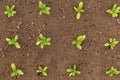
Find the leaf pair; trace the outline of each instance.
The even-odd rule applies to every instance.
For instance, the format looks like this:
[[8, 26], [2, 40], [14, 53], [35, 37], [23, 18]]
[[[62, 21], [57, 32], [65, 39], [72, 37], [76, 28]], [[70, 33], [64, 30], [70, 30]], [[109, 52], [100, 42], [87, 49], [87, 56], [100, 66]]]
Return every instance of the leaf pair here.
[[17, 76], [24, 75], [24, 72], [23, 74], [22, 70], [16, 68], [16, 66], [13, 62], [11, 65], [11, 67], [12, 71], [11, 76]]
[[6, 37], [6, 41], [7, 41], [9, 45], [13, 45], [17, 48], [21, 48], [21, 47], [17, 40], [18, 40], [18, 35], [16, 35], [13, 39], [7, 38]]
[[80, 2], [78, 6], [79, 7], [74, 7], [74, 9], [77, 14], [76, 15], [76, 19], [80, 19], [81, 15], [81, 13], [85, 12], [85, 10], [83, 8], [83, 2]]
[[120, 74], [120, 70], [119, 72], [116, 68], [112, 67], [111, 68], [111, 69], [107, 71], [106, 70], [106, 74], [110, 76], [111, 77], [115, 75], [116, 75]]
[[51, 45], [50, 40], [51, 42], [51, 38], [47, 38], [42, 35], [44, 34], [40, 34], [39, 37], [40, 41], [39, 39], [36, 43], [36, 45], [39, 45], [42, 50], [44, 47], [44, 46], [49, 45]]
[[10, 6], [12, 7], [6, 6], [6, 12], [5, 10], [4, 14], [8, 15], [9, 18], [15, 15], [16, 13], [16, 11], [14, 11], [15, 7], [14, 5]]
[[46, 4], [44, 4], [44, 3], [40, 1], [39, 4], [40, 11], [39, 12], [40, 15], [45, 14], [49, 15], [50, 14], [50, 10], [51, 8], [46, 6]]
[[104, 46], [110, 47], [112, 50], [118, 43], [119, 42], [115, 39], [110, 38], [108, 43], [105, 43]]
[[47, 71], [46, 73], [47, 69], [47, 66], [43, 68], [40, 66], [39, 66], [37, 71], [35, 71], [39, 74], [40, 72], [43, 76], [47, 76]]
[[72, 42], [73, 45], [76, 45], [77, 48], [81, 50], [82, 48], [82, 46], [81, 45], [84, 40], [85, 40], [86, 36], [87, 35], [80, 35], [82, 36], [78, 36], [75, 41], [74, 39]]
[[108, 9], [106, 12], [112, 15], [113, 19], [115, 17], [118, 17], [118, 13], [120, 12], [120, 7], [117, 7], [117, 4], [114, 4], [112, 8], [113, 9]]
[[73, 76], [81, 74], [81, 72], [76, 70], [77, 68], [75, 64], [73, 67], [74, 68], [69, 68], [68, 67], [67, 72], [70, 73], [69, 76]]

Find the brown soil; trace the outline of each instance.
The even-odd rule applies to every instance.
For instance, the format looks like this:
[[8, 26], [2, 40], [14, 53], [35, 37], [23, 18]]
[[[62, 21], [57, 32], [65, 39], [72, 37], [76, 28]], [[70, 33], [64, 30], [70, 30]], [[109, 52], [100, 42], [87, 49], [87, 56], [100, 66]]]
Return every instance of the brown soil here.
[[[11, 70], [10, 65], [11, 63], [15, 63], [19, 69], [22, 69], [25, 74], [25, 75], [19, 77], [17, 80], [118, 80], [120, 79], [120, 75], [119, 75], [112, 77], [112, 78], [105, 74], [106, 70], [110, 69], [111, 66], [114, 66], [120, 70], [120, 44], [119, 44], [112, 50], [109, 49], [103, 46], [104, 43], [107, 42], [110, 37], [115, 38], [119, 41], [120, 41], [120, 21], [119, 23], [120, 16], [116, 19], [117, 18], [112, 18], [111, 15], [107, 14], [105, 11], [110, 8], [111, 8], [114, 3], [117, 3], [120, 7], [120, 0], [82, 0], [85, 4], [84, 8], [87, 12], [83, 13], [80, 20], [76, 20], [75, 17], [75, 13], [73, 9], [74, 6], [77, 6], [80, 1], [81, 0], [43, 0], [43, 2], [50, 6], [52, 10], [50, 15], [44, 15], [40, 16], [38, 13], [39, 11], [38, 4], [39, 0], [0, 0], [0, 80], [15, 80], [15, 78], [10, 76], [11, 74]], [[45, 36], [53, 38], [51, 42], [52, 44], [53, 45], [45, 47], [42, 51], [38, 46], [35, 45], [36, 41], [37, 40], [40, 33], [43, 33]], [[84, 33], [87, 37], [83, 44], [82, 43], [83, 49], [84, 50], [79, 51], [76, 47], [71, 44], [72, 40], [78, 36], [79, 35], [83, 35]], [[19, 43], [21, 44], [22, 48], [20, 49], [16, 49], [15, 47], [8, 45], [4, 38], [8, 37], [12, 38], [17, 34], [19, 34]], [[16, 6], [15, 11], [16, 9], [17, 13], [14, 17], [10, 18], [7, 17], [4, 13], [6, 5], [12, 5], [14, 4]], [[74, 77], [69, 77], [67, 71], [66, 73], [66, 69], [73, 66], [75, 63], [81, 72], [81, 75], [78, 75]], [[39, 76], [37, 75], [36, 70], [39, 65], [45, 66], [48, 66], [48, 75], [47, 77]]]

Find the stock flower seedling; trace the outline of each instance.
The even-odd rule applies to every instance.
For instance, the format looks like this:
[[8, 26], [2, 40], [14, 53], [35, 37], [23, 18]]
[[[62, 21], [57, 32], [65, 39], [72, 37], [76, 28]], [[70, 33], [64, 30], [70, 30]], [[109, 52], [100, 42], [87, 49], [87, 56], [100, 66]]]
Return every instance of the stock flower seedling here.
[[50, 14], [50, 10], [51, 8], [46, 6], [46, 4], [44, 4], [44, 3], [40, 1], [39, 4], [40, 11], [39, 12], [40, 15], [45, 14], [49, 15]]
[[11, 17], [15, 15], [16, 13], [16, 11], [14, 11], [15, 7], [14, 5], [10, 6], [12, 7], [6, 6], [6, 11], [3, 13], [9, 16], [7, 17]]
[[114, 75], [116, 75], [120, 74], [120, 70], [119, 72], [116, 68], [112, 67], [111, 68], [109, 71], [105, 71], [107, 72], [105, 73], [111, 77]]
[[72, 43], [74, 46], [75, 44], [77, 48], [81, 50], [82, 48], [82, 46], [81, 45], [84, 40], [85, 40], [86, 36], [87, 35], [80, 35], [82, 36], [78, 36], [77, 39], [72, 41]]
[[13, 62], [11, 65], [12, 72], [11, 76], [17, 76], [24, 75], [24, 72], [23, 74], [22, 70], [16, 68], [16, 66]]
[[118, 17], [118, 15], [120, 11], [120, 7], [117, 7], [117, 4], [114, 4], [112, 8], [113, 9], [108, 9], [106, 12], [112, 15], [112, 17]]
[[73, 76], [81, 74], [81, 72], [76, 70], [77, 66], [76, 68], [76, 65], [74, 65], [73, 68], [68, 68], [67, 71], [69, 74], [70, 72], [69, 76]]
[[85, 10], [83, 8], [83, 2], [80, 2], [78, 6], [79, 7], [74, 7], [74, 9], [76, 13], [76, 19], [80, 19], [81, 15], [81, 13], [85, 12]]
[[13, 39], [7, 38], [6, 37], [6, 41], [7, 41], [9, 45], [13, 45], [17, 48], [21, 48], [20, 44], [16, 41], [18, 40], [18, 35], [16, 35]]
[[39, 66], [36, 72], [39, 74], [41, 73], [43, 76], [47, 76], [47, 71], [46, 73], [47, 69], [47, 66], [43, 68]]
[[104, 46], [110, 47], [112, 50], [118, 43], [119, 42], [115, 39], [110, 38], [108, 43], [105, 43]]
[[36, 45], [39, 45], [42, 50], [44, 47], [44, 46], [49, 45], [51, 45], [50, 40], [51, 42], [51, 38], [47, 38], [42, 35], [44, 34], [40, 34], [39, 37], [41, 39], [36, 42]]

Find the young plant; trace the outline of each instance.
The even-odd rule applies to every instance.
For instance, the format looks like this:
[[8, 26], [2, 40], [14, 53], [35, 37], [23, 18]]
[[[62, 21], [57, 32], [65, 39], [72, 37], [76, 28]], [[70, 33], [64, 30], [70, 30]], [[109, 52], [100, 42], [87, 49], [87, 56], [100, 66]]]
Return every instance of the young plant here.
[[86, 36], [87, 35], [80, 35], [82, 36], [78, 36], [75, 41], [74, 39], [72, 42], [73, 45], [76, 45], [77, 48], [81, 50], [82, 48], [82, 46], [81, 45], [84, 40], [85, 40]]
[[16, 11], [14, 11], [15, 7], [14, 5], [10, 6], [12, 7], [6, 6], [6, 12], [5, 10], [4, 14], [8, 15], [9, 18], [15, 15], [16, 13]]
[[117, 4], [114, 4], [112, 8], [113, 9], [108, 9], [106, 12], [112, 15], [113, 19], [115, 17], [118, 17], [118, 13], [120, 12], [120, 7], [117, 7]]
[[11, 65], [11, 67], [12, 71], [11, 76], [17, 76], [24, 75], [24, 72], [23, 74], [22, 70], [16, 68], [16, 66], [13, 62]]
[[76, 70], [77, 66], [76, 68], [76, 65], [74, 65], [73, 68], [68, 68], [67, 71], [69, 74], [70, 72], [69, 76], [73, 76], [81, 74], [81, 72]]
[[42, 75], [46, 77], [47, 75], [47, 66], [43, 68], [39, 66], [36, 72], [39, 74], [41, 73]]
[[44, 3], [40, 1], [39, 4], [40, 11], [39, 12], [40, 15], [45, 14], [49, 15], [50, 14], [50, 10], [51, 8], [47, 6], [46, 7], [46, 3], [45, 5]]
[[51, 38], [47, 38], [42, 35], [44, 34], [40, 34], [39, 37], [41, 39], [36, 42], [36, 45], [39, 45], [42, 50], [44, 47], [44, 46], [49, 45], [51, 45], [50, 40], [51, 42]]
[[107, 71], [106, 70], [106, 74], [110, 76], [111, 78], [113, 75], [117, 75], [120, 74], [120, 70], [119, 72], [116, 68], [112, 67], [111, 68], [111, 69]]
[[85, 12], [85, 10], [83, 8], [83, 2], [80, 2], [78, 6], [79, 7], [74, 7], [74, 9], [76, 13], [76, 19], [80, 19], [81, 15], [81, 13]]
[[110, 47], [112, 50], [118, 43], [119, 42], [115, 39], [110, 38], [108, 43], [105, 43], [104, 46]]
[[17, 40], [18, 40], [18, 35], [16, 35], [13, 39], [7, 38], [6, 37], [6, 41], [7, 41], [9, 45], [13, 45], [17, 48], [20, 49], [18, 48], [22, 48], [21, 47]]

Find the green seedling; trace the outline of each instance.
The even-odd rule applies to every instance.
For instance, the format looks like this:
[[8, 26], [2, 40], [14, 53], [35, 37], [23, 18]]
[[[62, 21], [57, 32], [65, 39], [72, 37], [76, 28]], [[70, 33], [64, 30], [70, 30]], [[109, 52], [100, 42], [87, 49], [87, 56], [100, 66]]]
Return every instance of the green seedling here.
[[120, 7], [117, 7], [117, 4], [114, 4], [112, 8], [113, 9], [108, 9], [106, 12], [112, 15], [113, 19], [115, 17], [118, 17], [118, 15], [120, 11]]
[[77, 39], [72, 41], [72, 43], [74, 46], [75, 44], [77, 48], [81, 50], [82, 48], [82, 46], [81, 45], [84, 40], [85, 40], [86, 36], [87, 35], [80, 35], [82, 36], [78, 36]]
[[47, 76], [47, 66], [43, 68], [39, 66], [36, 72], [39, 74], [42, 74], [43, 76]]
[[49, 45], [51, 45], [50, 40], [51, 42], [51, 38], [47, 38], [42, 35], [44, 34], [40, 34], [39, 37], [41, 39], [36, 42], [36, 45], [39, 45], [42, 50], [44, 47], [44, 46]]
[[106, 74], [110, 76], [111, 77], [115, 75], [116, 75], [120, 74], [120, 70], [119, 72], [116, 68], [112, 67], [111, 68], [111, 69], [107, 71], [106, 70]]
[[39, 12], [40, 15], [45, 14], [49, 15], [50, 14], [50, 10], [51, 8], [47, 6], [46, 7], [46, 3], [45, 5], [44, 3], [40, 1], [39, 4], [40, 11]]
[[74, 9], [76, 13], [76, 19], [80, 19], [81, 15], [81, 13], [85, 12], [85, 10], [83, 8], [83, 2], [80, 2], [78, 6], [79, 7], [74, 7]]
[[22, 70], [16, 68], [16, 66], [13, 62], [11, 65], [11, 67], [12, 71], [11, 76], [17, 76], [24, 75], [24, 72], [23, 74]]
[[9, 45], [13, 45], [17, 48], [21, 48], [21, 47], [17, 40], [18, 40], [18, 35], [16, 35], [13, 39], [7, 38], [6, 37], [6, 41], [7, 41]]
[[12, 7], [6, 6], [6, 12], [5, 10], [4, 14], [8, 15], [9, 18], [14, 16], [16, 13], [16, 11], [14, 11], [15, 7], [14, 5], [10, 6]]
[[118, 43], [119, 42], [115, 39], [110, 38], [108, 43], [105, 43], [104, 46], [110, 47], [112, 50]]
[[77, 66], [76, 68], [76, 65], [74, 65], [73, 68], [68, 68], [67, 71], [69, 74], [70, 72], [69, 76], [73, 76], [81, 74], [81, 72], [76, 70]]

